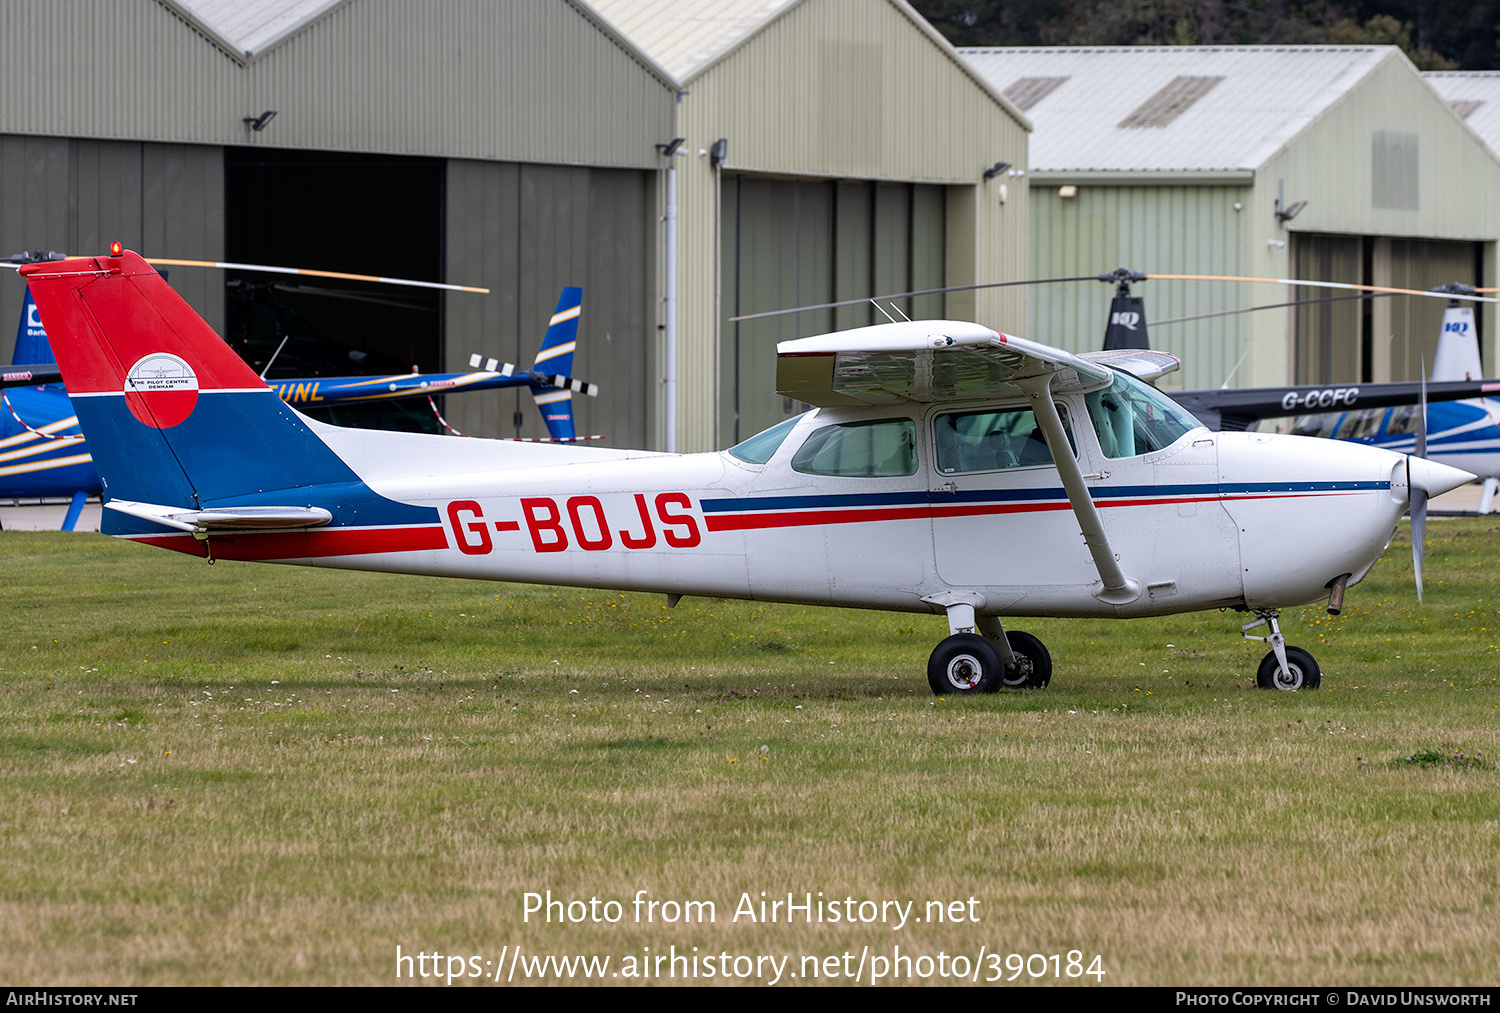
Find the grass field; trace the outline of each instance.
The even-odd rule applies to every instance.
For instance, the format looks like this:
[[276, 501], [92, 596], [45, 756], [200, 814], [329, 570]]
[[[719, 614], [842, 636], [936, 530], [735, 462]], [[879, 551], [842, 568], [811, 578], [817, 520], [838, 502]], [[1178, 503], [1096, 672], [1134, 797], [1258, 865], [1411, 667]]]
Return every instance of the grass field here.
[[[558, 981], [555, 963], [527, 978], [544, 955], [610, 957], [605, 981], [681, 981], [696, 956], [699, 981], [769, 980], [781, 959], [782, 981], [870, 979], [884, 958], [896, 981], [944, 981], [943, 972], [1038, 983], [1105, 984], [1493, 984], [1500, 979], [1500, 777], [1490, 759], [1500, 748], [1500, 598], [1493, 519], [1431, 523], [1426, 606], [1417, 606], [1402, 536], [1336, 620], [1314, 607], [1287, 614], [1287, 637], [1320, 659], [1322, 690], [1292, 694], [1254, 690], [1261, 645], [1241, 641], [1235, 612], [1132, 621], [1024, 621], [1055, 657], [1050, 689], [938, 700], [926, 688], [925, 658], [947, 628], [940, 618], [687, 599], [670, 612], [661, 597], [199, 561], [89, 535], [0, 533], [0, 615], [0, 981], [17, 984], [392, 984], [420, 971], [495, 976]], [[759, 921], [764, 900], [854, 901], [855, 922]], [[527, 919], [528, 892], [582, 904]]]

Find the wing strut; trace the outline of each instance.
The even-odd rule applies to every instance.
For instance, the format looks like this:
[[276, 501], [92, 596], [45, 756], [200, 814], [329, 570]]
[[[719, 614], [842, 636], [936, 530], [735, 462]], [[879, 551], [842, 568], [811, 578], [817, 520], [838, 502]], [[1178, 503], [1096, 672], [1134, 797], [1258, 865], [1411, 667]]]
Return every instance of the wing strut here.
[[1101, 579], [1101, 584], [1092, 592], [1095, 597], [1109, 604], [1122, 605], [1134, 601], [1141, 593], [1141, 583], [1124, 575], [1105, 535], [1097, 510], [1069, 443], [1049, 389], [1054, 372], [1049, 371], [1037, 376], [1014, 381], [1027, 395], [1057, 467], [1065, 490]]

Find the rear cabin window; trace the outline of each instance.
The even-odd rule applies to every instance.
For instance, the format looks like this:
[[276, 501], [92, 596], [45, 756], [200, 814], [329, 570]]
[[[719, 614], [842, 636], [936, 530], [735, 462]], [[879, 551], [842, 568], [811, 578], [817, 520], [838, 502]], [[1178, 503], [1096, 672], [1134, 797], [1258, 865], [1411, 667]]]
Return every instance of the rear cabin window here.
[[[1031, 409], [1016, 409], [939, 415], [933, 422], [938, 471], [945, 474], [998, 470], [1011, 468], [1053, 465], [1054, 459]], [[1076, 445], [1064, 414], [1064, 426], [1076, 455]]]
[[792, 460], [793, 470], [805, 474], [842, 477], [869, 478], [910, 476], [916, 474], [915, 423], [910, 419], [892, 419], [827, 426], [814, 431], [797, 451]]

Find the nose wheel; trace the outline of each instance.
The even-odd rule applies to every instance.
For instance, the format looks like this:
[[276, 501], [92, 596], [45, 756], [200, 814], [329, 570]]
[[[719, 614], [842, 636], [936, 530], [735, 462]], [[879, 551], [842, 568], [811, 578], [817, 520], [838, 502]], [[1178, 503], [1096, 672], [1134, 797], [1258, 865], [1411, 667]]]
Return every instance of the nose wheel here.
[[[1258, 619], [1241, 627], [1244, 638], [1269, 643], [1272, 649], [1262, 660], [1257, 671], [1258, 688], [1288, 690], [1311, 689], [1320, 686], [1321, 672], [1313, 656], [1303, 649], [1286, 645], [1278, 623], [1280, 610], [1265, 610], [1256, 612]], [[1269, 636], [1252, 636], [1249, 631], [1266, 624], [1270, 631]]]
[[1292, 690], [1317, 688], [1320, 684], [1320, 669], [1312, 655], [1298, 647], [1285, 646], [1286, 668], [1284, 672], [1275, 653], [1268, 653], [1260, 663], [1257, 673], [1257, 684], [1259, 688], [1266, 689]]

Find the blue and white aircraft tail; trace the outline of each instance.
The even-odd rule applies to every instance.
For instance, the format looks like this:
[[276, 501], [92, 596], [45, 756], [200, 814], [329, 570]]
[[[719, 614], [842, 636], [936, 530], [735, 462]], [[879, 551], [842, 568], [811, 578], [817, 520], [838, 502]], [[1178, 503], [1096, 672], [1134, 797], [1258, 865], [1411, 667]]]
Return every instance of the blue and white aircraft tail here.
[[[581, 311], [582, 289], [570, 286], [563, 289], [533, 366], [533, 372], [545, 375], [560, 374], [565, 377], [571, 375], [573, 356], [576, 349], [578, 324]], [[559, 389], [541, 389], [533, 385], [533, 401], [540, 411], [553, 439], [570, 440], [576, 437], [572, 399], [574, 391], [570, 386]]]

